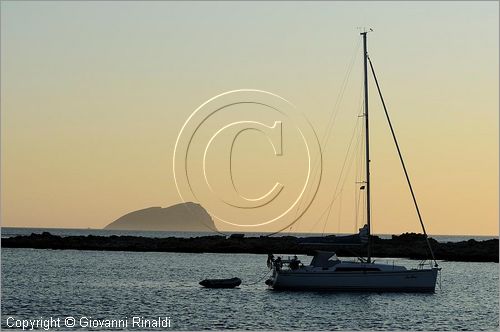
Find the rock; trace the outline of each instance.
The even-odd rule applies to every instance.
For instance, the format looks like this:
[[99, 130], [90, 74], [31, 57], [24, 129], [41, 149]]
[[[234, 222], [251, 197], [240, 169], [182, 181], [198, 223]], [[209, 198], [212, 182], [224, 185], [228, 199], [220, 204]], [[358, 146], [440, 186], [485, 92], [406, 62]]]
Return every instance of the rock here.
[[211, 217], [201, 205], [190, 202], [179, 204], [164, 208], [158, 207], [153, 207], [140, 210], [129, 213], [119, 218], [105, 227], [105, 229], [124, 230], [151, 231], [175, 231], [194, 232], [215, 231], [216, 227]]
[[[45, 232], [41, 234], [32, 234], [28, 236], [19, 236], [2, 239], [1, 244], [3, 248], [67, 249], [82, 250], [137, 251], [178, 252], [185, 252], [200, 253], [204, 252], [223, 253], [243, 253], [266, 254], [271, 252], [282, 254], [311, 254], [316, 250], [332, 250], [342, 257], [363, 256], [366, 252], [366, 246], [328, 246], [300, 245], [299, 241], [304, 239], [291, 236], [275, 237], [254, 237], [232, 238], [218, 235], [189, 238], [154, 238], [134, 236], [75, 236], [61, 237]], [[458, 261], [499, 262], [499, 245], [498, 238], [484, 241], [469, 241], [441, 243], [435, 241], [433, 248], [436, 259]], [[374, 257], [386, 257], [420, 259], [428, 259], [430, 256], [425, 242], [425, 238], [420, 235], [410, 235], [405, 241], [401, 241], [401, 237], [390, 239], [373, 238], [372, 247]]]

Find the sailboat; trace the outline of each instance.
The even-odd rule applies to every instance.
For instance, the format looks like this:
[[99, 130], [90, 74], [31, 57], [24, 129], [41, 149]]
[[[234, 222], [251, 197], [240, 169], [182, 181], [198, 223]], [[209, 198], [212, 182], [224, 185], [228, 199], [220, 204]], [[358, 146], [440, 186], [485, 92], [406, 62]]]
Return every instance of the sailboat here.
[[[323, 290], [346, 291], [407, 292], [434, 292], [438, 273], [441, 269], [438, 265], [431, 247], [406, 168], [373, 67], [367, 51], [367, 30], [360, 33], [363, 41], [364, 94], [365, 150], [365, 173], [366, 207], [367, 224], [361, 230], [367, 238], [367, 251], [366, 258], [360, 258], [356, 261], [344, 261], [339, 259], [333, 251], [317, 251], [309, 265], [300, 264], [297, 258], [286, 260], [272, 258], [268, 265], [272, 270], [272, 276], [265, 282], [270, 288], [278, 290]], [[371, 231], [370, 190], [370, 159], [368, 97], [368, 63], [370, 66], [385, 113], [400, 159], [429, 251], [431, 258], [429, 265], [419, 264], [417, 268], [408, 269], [404, 266], [376, 263], [372, 258], [370, 229]]]

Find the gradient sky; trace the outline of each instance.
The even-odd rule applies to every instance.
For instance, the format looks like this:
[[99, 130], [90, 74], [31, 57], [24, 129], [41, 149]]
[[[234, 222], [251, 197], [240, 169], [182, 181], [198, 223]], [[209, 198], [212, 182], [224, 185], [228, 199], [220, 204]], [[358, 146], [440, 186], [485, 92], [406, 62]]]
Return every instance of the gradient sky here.
[[[172, 166], [173, 147], [180, 129], [190, 114], [207, 99], [229, 90], [251, 88], [273, 92], [291, 101], [310, 122], [321, 139], [326, 132], [349, 62], [357, 56], [329, 143], [323, 147], [323, 176], [317, 197], [292, 231], [321, 232], [325, 223], [317, 218], [330, 202], [360, 105], [361, 67], [359, 26], [373, 27], [368, 46], [401, 146], [429, 234], [498, 235], [498, 82], [499, 32], [498, 2], [265, 2], [41, 2], [1, 1], [1, 217], [3, 226], [100, 228], [128, 212], [152, 206], [168, 206], [181, 201], [175, 188]], [[383, 114], [372, 83], [370, 87], [374, 233], [397, 233], [420, 230]], [[257, 133], [242, 134], [235, 160], [237, 186], [251, 197], [268, 190], [278, 173], [293, 188], [293, 179], [304, 170], [299, 162], [286, 167], [269, 153], [269, 144]], [[353, 232], [359, 225], [353, 219], [354, 178], [348, 180], [341, 200], [335, 202], [325, 229], [329, 232]], [[301, 148], [289, 143], [289, 149], [299, 154]]]

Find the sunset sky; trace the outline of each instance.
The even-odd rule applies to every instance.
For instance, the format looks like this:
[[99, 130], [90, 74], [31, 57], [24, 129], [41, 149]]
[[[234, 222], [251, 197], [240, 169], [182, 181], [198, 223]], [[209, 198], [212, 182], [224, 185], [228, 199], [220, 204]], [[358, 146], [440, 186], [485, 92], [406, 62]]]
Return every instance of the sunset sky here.
[[[358, 185], [354, 176], [348, 177], [341, 197], [335, 201], [327, 223], [320, 216], [332, 199], [353, 129], [361, 114], [362, 60], [358, 27], [371, 27], [368, 46], [429, 233], [457, 235], [498, 235], [498, 150], [499, 32], [498, 2], [461, 1], [375, 2], [119, 2], [65, 2], [1, 1], [1, 226], [25, 227], [101, 228], [128, 212], [152, 206], [164, 207], [181, 202], [174, 180], [172, 161], [176, 139], [187, 118], [201, 105], [214, 96], [234, 89], [256, 89], [272, 92], [289, 101], [308, 120], [322, 143], [323, 162], [322, 176], [316, 198], [291, 230], [299, 232], [354, 232], [363, 224], [355, 219], [354, 199]], [[261, 109], [246, 107], [224, 120], [283, 121], [283, 157], [275, 157], [265, 136], [255, 130], [242, 133], [235, 142], [234, 167], [235, 185], [250, 198], [267, 192], [277, 181], [284, 184], [283, 197], [292, 197], [305, 173], [304, 148], [291, 135], [289, 124]], [[370, 90], [373, 232], [379, 234], [421, 231], [384, 115], [372, 80]], [[215, 172], [228, 159], [222, 152], [210, 161]], [[331, 114], [338, 114], [326, 145], [324, 139]], [[353, 64], [344, 94], [340, 93], [351, 60]], [[273, 225], [252, 230], [274, 231]], [[355, 158], [350, 175], [355, 174]]]

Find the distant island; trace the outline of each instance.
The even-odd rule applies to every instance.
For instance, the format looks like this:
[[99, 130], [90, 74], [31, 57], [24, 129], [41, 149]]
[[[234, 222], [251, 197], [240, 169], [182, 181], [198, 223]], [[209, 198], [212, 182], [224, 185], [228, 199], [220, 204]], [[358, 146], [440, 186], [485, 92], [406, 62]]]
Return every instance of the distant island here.
[[154, 231], [173, 231], [196, 232], [212, 231], [217, 229], [211, 217], [201, 205], [191, 202], [187, 202], [163, 208], [159, 207], [152, 207], [135, 211], [127, 214], [121, 217], [104, 227], [104, 229], [119, 230]]

